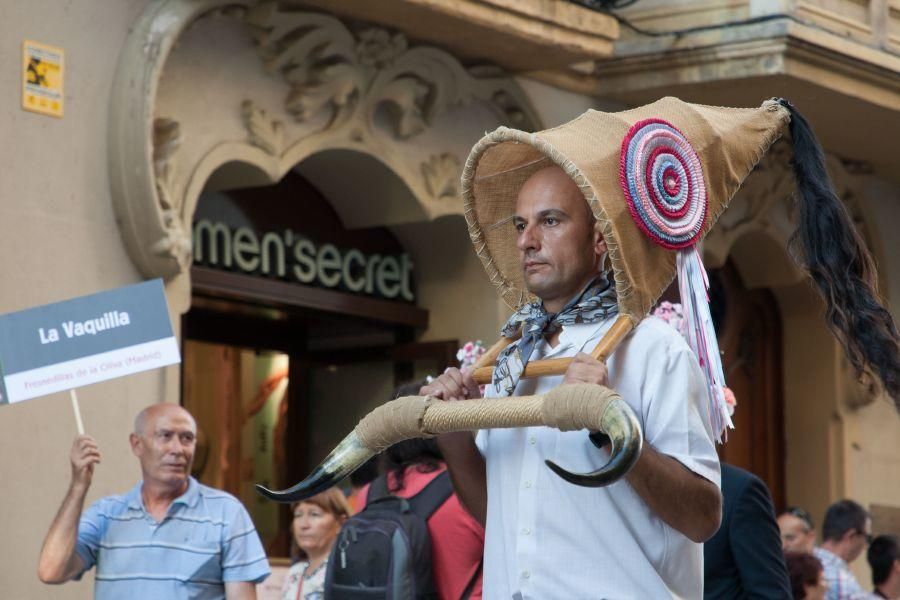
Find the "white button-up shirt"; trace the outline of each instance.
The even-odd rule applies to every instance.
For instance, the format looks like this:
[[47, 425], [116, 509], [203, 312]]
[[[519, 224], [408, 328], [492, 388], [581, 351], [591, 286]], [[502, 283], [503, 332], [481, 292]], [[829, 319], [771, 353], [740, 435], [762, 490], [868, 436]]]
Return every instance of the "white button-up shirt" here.
[[[661, 521], [624, 479], [606, 488], [585, 488], [567, 483], [544, 466], [546, 458], [573, 472], [590, 472], [604, 466], [609, 454], [594, 447], [585, 431], [563, 432], [545, 427], [483, 430], [477, 436], [477, 445], [486, 459], [488, 496], [484, 572], [484, 599], [619, 599], [703, 598], [703, 548]], [[720, 472], [706, 406], [705, 380], [697, 360], [683, 338], [665, 322], [653, 317], [644, 319], [608, 360], [610, 384], [633, 409], [642, 426], [645, 439], [655, 450], [674, 458], [694, 472], [720, 486]], [[590, 353], [614, 321], [610, 318], [600, 324], [564, 326], [556, 349], [540, 342], [531, 360], [574, 356], [579, 351]], [[561, 384], [562, 376], [519, 381], [516, 396], [543, 393]]]

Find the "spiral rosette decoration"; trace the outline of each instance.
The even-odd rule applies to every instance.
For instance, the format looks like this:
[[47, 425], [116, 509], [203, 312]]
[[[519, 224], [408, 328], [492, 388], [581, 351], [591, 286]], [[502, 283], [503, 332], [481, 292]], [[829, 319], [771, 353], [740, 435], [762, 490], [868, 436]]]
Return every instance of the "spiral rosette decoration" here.
[[695, 246], [700, 238], [708, 213], [708, 196], [699, 156], [682, 132], [666, 120], [651, 118], [635, 123], [623, 139], [620, 161], [620, 181], [630, 214], [641, 231], [654, 243], [671, 250], [677, 250], [677, 269], [686, 325], [684, 333], [701, 366], [708, 384], [708, 419], [716, 440], [721, 442], [729, 427], [733, 427], [722, 390], [725, 384], [717, 338], [708, 305], [708, 280], [702, 259]]
[[623, 139], [620, 163], [620, 180], [629, 210], [634, 221], [647, 237], [660, 246], [675, 250], [689, 247], [698, 241], [707, 217], [708, 199], [700, 158], [683, 134], [669, 122], [661, 119], [645, 119], [634, 124]]

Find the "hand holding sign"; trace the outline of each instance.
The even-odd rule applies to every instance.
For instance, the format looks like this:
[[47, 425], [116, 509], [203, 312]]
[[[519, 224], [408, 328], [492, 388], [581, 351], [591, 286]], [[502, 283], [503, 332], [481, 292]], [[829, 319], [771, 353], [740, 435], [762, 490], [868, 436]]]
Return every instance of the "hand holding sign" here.
[[70, 458], [72, 473], [72, 486], [79, 486], [85, 491], [90, 487], [95, 466], [101, 462], [101, 455], [95, 440], [91, 436], [85, 435], [79, 435], [74, 440], [70, 454]]

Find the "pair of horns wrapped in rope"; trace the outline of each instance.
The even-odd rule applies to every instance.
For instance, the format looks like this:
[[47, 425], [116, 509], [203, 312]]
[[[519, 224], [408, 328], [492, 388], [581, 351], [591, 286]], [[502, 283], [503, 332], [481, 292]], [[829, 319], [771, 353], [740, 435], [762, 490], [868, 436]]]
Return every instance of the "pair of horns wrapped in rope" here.
[[[709, 418], [717, 439], [731, 423], [723, 398], [724, 378], [708, 305], [706, 276], [696, 245], [705, 237], [740, 186], [772, 144], [788, 130], [791, 138], [799, 220], [794, 252], [825, 302], [827, 321], [858, 375], [877, 379], [895, 403], [900, 399], [900, 357], [897, 328], [878, 296], [873, 262], [829, 180], [822, 151], [806, 121], [787, 100], [771, 99], [757, 108], [739, 109], [690, 104], [672, 97], [617, 114], [591, 110], [562, 126], [535, 133], [500, 127], [475, 144], [463, 171], [462, 188], [470, 237], [490, 278], [507, 304], [515, 310], [534, 299], [526, 289], [512, 219], [519, 190], [531, 175], [548, 166], [559, 165], [581, 189], [607, 245], [617, 293], [618, 319], [591, 354], [604, 361], [649, 312], [677, 274], [688, 325], [687, 338], [707, 377]], [[548, 461], [549, 468], [577, 486], [608, 486], [625, 475], [641, 455], [641, 424], [625, 399], [606, 387], [581, 384], [562, 386], [544, 395], [445, 402], [415, 395], [391, 401], [367, 415], [307, 479], [280, 493], [258, 486], [260, 494], [284, 502], [305, 499], [340, 481], [377, 453], [400, 440], [458, 431], [505, 427], [551, 426], [564, 430], [600, 430], [612, 439], [609, 463], [593, 473], [575, 475]], [[565, 374], [571, 359], [528, 361], [522, 378]], [[476, 365], [476, 382], [491, 382], [491, 363], [517, 335], [499, 340]]]

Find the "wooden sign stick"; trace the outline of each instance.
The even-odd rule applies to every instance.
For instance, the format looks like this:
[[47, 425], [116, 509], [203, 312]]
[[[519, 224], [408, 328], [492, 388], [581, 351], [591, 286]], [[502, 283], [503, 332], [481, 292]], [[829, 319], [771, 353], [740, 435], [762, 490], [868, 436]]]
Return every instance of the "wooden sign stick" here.
[[71, 402], [75, 417], [77, 429], [79, 435], [84, 435], [85, 433], [81, 414], [77, 396], [75, 389], [71, 389], [69, 390]]

